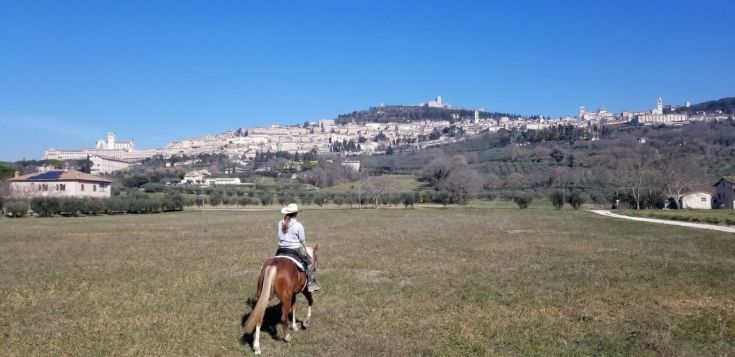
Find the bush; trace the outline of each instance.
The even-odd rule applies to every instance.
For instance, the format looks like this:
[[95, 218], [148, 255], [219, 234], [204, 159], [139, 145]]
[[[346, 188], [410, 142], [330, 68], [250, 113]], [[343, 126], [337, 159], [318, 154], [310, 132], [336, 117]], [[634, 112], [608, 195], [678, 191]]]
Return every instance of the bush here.
[[122, 196], [118, 196], [116, 197], [112, 197], [106, 201], [106, 214], [127, 213], [129, 205], [127, 198]]
[[524, 192], [525, 193], [518, 193], [514, 195], [513, 200], [518, 206], [521, 209], [526, 209], [530, 204], [533, 200], [533, 196], [529, 194]]
[[578, 190], [574, 190], [570, 195], [568, 199], [568, 201], [573, 208], [575, 209], [579, 209], [582, 205], [583, 204], [589, 201], [589, 196], [582, 192]]
[[59, 213], [63, 215], [70, 216], [76, 216], [80, 214], [80, 212], [84, 210], [85, 206], [84, 202], [82, 200], [73, 198], [64, 198], [60, 200], [60, 208]]
[[401, 195], [401, 202], [403, 203], [404, 207], [404, 208], [408, 208], [409, 206], [413, 208], [415, 202], [415, 198], [414, 194], [410, 193], [405, 193]]
[[101, 199], [90, 199], [84, 201], [84, 212], [88, 214], [97, 215], [106, 211], [106, 202]]
[[60, 212], [60, 203], [58, 198], [52, 197], [35, 197], [31, 199], [30, 206], [35, 213], [41, 217], [49, 217]]
[[29, 205], [28, 201], [22, 200], [10, 200], [4, 204], [5, 209], [7, 214], [11, 217], [15, 218], [19, 217], [23, 217], [27, 214], [29, 209]]
[[272, 196], [268, 194], [263, 194], [265, 195], [260, 196], [261, 205], [263, 206], [267, 206], [272, 205], [273, 201], [273, 200]]
[[564, 193], [561, 191], [552, 191], [554, 192], [550, 193], [548, 197], [556, 209], [560, 209], [563, 207], [564, 203]]

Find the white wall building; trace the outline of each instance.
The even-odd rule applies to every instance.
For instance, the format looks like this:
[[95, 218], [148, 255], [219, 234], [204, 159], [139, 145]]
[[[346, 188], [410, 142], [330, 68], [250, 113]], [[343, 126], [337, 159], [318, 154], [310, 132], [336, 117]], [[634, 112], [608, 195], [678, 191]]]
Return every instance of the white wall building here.
[[89, 159], [92, 163], [91, 172], [92, 174], [97, 175], [109, 173], [126, 169], [133, 165], [131, 163], [124, 160], [113, 158], [106, 157], [99, 155], [95, 154], [90, 156]]
[[111, 197], [111, 187], [112, 181], [108, 179], [84, 173], [74, 170], [51, 170], [44, 172], [40, 172], [16, 177], [9, 180], [11, 197], [18, 198], [47, 197], [74, 197], [107, 198]]
[[684, 209], [712, 209], [712, 196], [710, 193], [702, 192], [695, 192], [684, 195], [681, 199], [681, 203], [680, 207]]

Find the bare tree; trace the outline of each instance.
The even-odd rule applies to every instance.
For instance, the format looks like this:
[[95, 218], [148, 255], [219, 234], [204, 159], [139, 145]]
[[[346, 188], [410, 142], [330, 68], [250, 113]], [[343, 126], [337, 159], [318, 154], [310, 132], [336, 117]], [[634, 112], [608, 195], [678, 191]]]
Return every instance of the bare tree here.
[[701, 169], [695, 156], [688, 156], [682, 158], [668, 157], [659, 163], [660, 169], [660, 180], [667, 196], [674, 199], [677, 208], [679, 208], [682, 196], [693, 188], [699, 180]]
[[450, 193], [453, 202], [455, 202], [463, 204], [478, 194], [482, 188], [484, 184], [482, 177], [473, 169], [468, 167], [461, 169], [453, 170], [439, 185], [440, 190], [445, 190]]
[[625, 188], [629, 190], [636, 204], [636, 209], [640, 209], [643, 195], [648, 189], [652, 180], [655, 176], [655, 169], [653, 163], [656, 161], [658, 154], [657, 150], [645, 145], [639, 144], [640, 145], [634, 146], [630, 156], [626, 159], [622, 161], [622, 183]]
[[361, 188], [362, 194], [368, 200], [366, 201], [374, 202], [376, 208], [378, 208], [379, 204], [385, 196], [388, 196], [394, 194], [398, 191], [398, 186], [394, 179], [387, 176], [365, 176], [361, 182]]
[[570, 177], [568, 167], [556, 167], [552, 169], [551, 176], [551, 182], [553, 186], [561, 188], [562, 197], [562, 202], [566, 202], [566, 190], [568, 182]]

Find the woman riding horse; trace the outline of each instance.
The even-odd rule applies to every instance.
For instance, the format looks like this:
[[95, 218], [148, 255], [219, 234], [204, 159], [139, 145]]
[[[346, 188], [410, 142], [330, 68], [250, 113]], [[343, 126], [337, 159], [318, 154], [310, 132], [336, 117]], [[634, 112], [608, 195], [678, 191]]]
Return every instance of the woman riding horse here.
[[[292, 313], [292, 324], [291, 329], [298, 330], [296, 322], [296, 297], [300, 292], [307, 298], [308, 306], [306, 319], [302, 323], [305, 328], [309, 327], [311, 315], [311, 307], [313, 303], [312, 291], [307, 288], [307, 274], [299, 269], [295, 263], [289, 258], [278, 253], [277, 255], [266, 260], [261, 269], [256, 292], [258, 299], [256, 304], [243, 326], [246, 333], [254, 332], [253, 341], [253, 348], [256, 355], [261, 353], [259, 338], [260, 330], [268, 303], [275, 293], [281, 303], [281, 321], [285, 341], [290, 341], [288, 321], [288, 313]], [[313, 272], [318, 262], [317, 256], [318, 244], [308, 248], [304, 244], [305, 237], [302, 225], [294, 219], [298, 209], [295, 204], [290, 204], [280, 211], [286, 216], [278, 225], [279, 237], [279, 253], [283, 249], [280, 242], [288, 242], [296, 237], [300, 243], [301, 247], [297, 253], [301, 253], [302, 248], [308, 264], [306, 270]], [[285, 239], [281, 239], [283, 235]]]

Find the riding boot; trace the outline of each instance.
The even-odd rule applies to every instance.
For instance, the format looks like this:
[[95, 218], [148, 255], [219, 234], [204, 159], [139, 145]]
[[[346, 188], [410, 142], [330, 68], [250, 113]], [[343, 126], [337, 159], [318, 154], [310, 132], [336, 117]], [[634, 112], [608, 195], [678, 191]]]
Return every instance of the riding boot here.
[[313, 292], [321, 289], [320, 288], [320, 287], [314, 276], [313, 264], [308, 264], [306, 273], [307, 277], [307, 291], [309, 292]]

